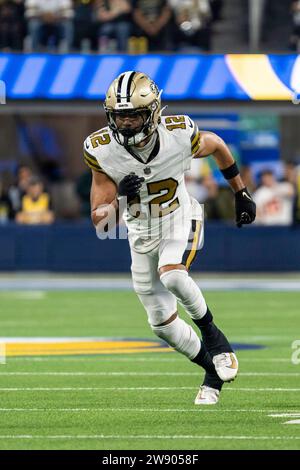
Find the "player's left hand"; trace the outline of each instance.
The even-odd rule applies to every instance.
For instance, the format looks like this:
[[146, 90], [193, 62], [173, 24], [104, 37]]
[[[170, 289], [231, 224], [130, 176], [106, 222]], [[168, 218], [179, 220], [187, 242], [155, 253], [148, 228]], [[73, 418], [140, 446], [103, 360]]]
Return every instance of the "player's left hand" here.
[[118, 189], [119, 196], [126, 196], [129, 203], [132, 199], [133, 199], [139, 194], [142, 184], [145, 180], [145, 178], [137, 176], [135, 173], [129, 173], [131, 174], [127, 175], [120, 181]]
[[255, 220], [256, 214], [256, 205], [248, 191], [247, 188], [245, 188], [235, 193], [235, 199], [236, 221], [237, 227], [241, 228], [245, 224], [251, 224]]

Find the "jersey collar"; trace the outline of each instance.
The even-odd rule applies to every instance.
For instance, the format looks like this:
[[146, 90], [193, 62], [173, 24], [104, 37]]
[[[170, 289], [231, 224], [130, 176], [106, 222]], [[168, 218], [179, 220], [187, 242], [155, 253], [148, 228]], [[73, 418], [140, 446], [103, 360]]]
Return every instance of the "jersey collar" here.
[[159, 134], [160, 133], [156, 132], [156, 141], [154, 146], [147, 160], [145, 162], [141, 157], [140, 159], [139, 155], [134, 152], [131, 147], [127, 146], [124, 146], [124, 147], [130, 155], [141, 163], [145, 164], [146, 166], [150, 162], [158, 155], [160, 148], [160, 141]]

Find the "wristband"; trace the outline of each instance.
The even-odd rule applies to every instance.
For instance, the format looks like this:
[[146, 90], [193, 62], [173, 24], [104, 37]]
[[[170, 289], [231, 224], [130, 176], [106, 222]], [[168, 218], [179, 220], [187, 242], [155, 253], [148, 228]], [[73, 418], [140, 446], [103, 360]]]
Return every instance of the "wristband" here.
[[225, 179], [228, 180], [233, 178], [238, 175], [239, 175], [239, 170], [237, 165], [235, 161], [232, 165], [224, 169], [220, 170], [222, 173]]

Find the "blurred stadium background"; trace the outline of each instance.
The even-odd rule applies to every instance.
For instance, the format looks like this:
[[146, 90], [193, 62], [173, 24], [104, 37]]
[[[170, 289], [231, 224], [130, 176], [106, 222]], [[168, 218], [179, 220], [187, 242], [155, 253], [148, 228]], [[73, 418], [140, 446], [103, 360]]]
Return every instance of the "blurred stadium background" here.
[[[271, 349], [255, 351], [256, 357], [240, 352], [247, 377], [240, 377], [242, 385], [271, 387], [275, 381], [282, 387], [298, 380], [290, 359], [292, 341], [299, 335], [300, 203], [300, 1], [257, 0], [0, 0], [0, 300], [2, 337], [116, 337], [153, 338], [137, 300], [129, 291], [130, 254], [127, 239], [98, 241], [89, 217], [89, 194], [91, 175], [82, 158], [82, 143], [87, 135], [106, 124], [102, 103], [109, 83], [124, 70], [140, 70], [150, 75], [164, 91], [162, 96], [168, 114], [188, 114], [198, 122], [198, 127], [218, 133], [229, 145], [239, 164], [243, 177], [257, 204], [258, 214], [256, 223], [240, 230], [235, 227], [232, 193], [211, 160], [197, 161], [186, 177], [190, 192], [205, 204], [206, 226], [204, 247], [194, 264], [193, 269], [211, 304], [217, 308], [219, 321], [235, 342], [258, 343]], [[97, 444], [90, 441], [48, 440], [41, 437], [35, 443], [8, 436], [16, 425], [19, 434], [55, 432], [56, 423], [63, 434], [100, 433], [92, 416], [87, 414], [85, 421], [58, 414], [57, 407], [94, 405], [92, 393], [81, 399], [74, 393], [59, 392], [57, 401], [46, 391], [42, 398], [33, 387], [29, 396], [11, 392], [2, 402], [3, 406], [39, 406], [53, 411], [44, 422], [25, 415], [7, 414], [0, 432], [8, 438], [0, 442], [1, 448], [86, 448]], [[59, 348], [37, 346], [33, 343], [22, 348], [16, 343], [7, 349], [10, 356], [31, 356], [32, 361], [7, 362], [9, 378], [1, 368], [2, 385], [39, 387], [43, 374], [76, 373], [83, 370], [83, 361], [34, 362], [33, 357], [75, 352], [70, 345]], [[299, 436], [295, 430], [288, 443], [279, 427], [271, 427], [267, 419], [256, 420], [255, 409], [247, 421], [249, 434], [258, 432], [263, 441], [245, 440], [245, 446], [297, 448]], [[123, 346], [118, 344], [113, 352], [121, 354], [112, 364], [104, 361], [100, 374], [97, 356], [84, 361], [84, 369], [92, 375], [102, 374], [101, 384], [112, 371], [143, 374], [145, 356], [136, 346], [137, 360], [122, 363]], [[233, 430], [224, 413], [225, 428], [219, 430], [217, 420], [201, 417], [206, 425], [205, 433], [220, 437], [208, 439], [202, 447], [235, 448], [240, 444], [221, 440], [222, 434], [243, 431], [243, 417], [233, 414], [236, 402], [227, 402], [227, 409], [232, 406], [231, 418], [237, 426]], [[111, 389], [101, 401], [104, 408], [92, 411], [101, 414], [102, 431], [112, 435], [125, 417], [113, 415], [114, 393]], [[270, 410], [293, 411], [296, 388], [287, 390], [281, 403], [268, 389], [261, 389], [257, 408], [268, 406]], [[149, 404], [140, 397], [128, 394], [118, 403], [127, 409], [127, 423], [139, 424], [142, 410], [128, 411], [128, 407]], [[174, 374], [186, 371], [186, 362], [160, 362], [147, 364], [147, 371], [164, 375], [174, 367]], [[149, 434], [171, 433], [169, 418], [154, 424], [150, 413], [143, 419]], [[107, 437], [102, 445], [111, 448], [148, 445], [139, 441]], [[200, 445], [198, 441], [154, 441], [149, 446], [160, 448]], [[74, 378], [46, 376], [43, 386], [74, 386]], [[251, 395], [240, 388], [240, 408], [256, 408]], [[191, 434], [193, 419], [179, 427], [175, 412], [173, 421], [178, 434]], [[157, 390], [150, 405], [170, 407]], [[81, 347], [77, 343], [77, 354], [93, 353], [90, 344]], [[179, 408], [185, 399], [182, 390], [173, 400]], [[278, 370], [278, 357], [282, 379], [271, 377]], [[119, 433], [127, 434], [131, 425], [126, 425]], [[129, 384], [142, 384], [131, 377]], [[84, 387], [86, 378], [75, 383]], [[137, 426], [135, 430], [141, 434], [145, 428]], [[154, 385], [144, 378], [142, 385]], [[253, 378], [257, 371], [265, 377]], [[163, 385], [168, 385], [174, 379], [168, 378]], [[93, 387], [100, 385], [94, 376]], [[284, 310], [288, 324], [281, 318]]]
[[[105, 124], [105, 117], [101, 102], [112, 79], [124, 70], [137, 69], [147, 73], [164, 89], [163, 98], [170, 114], [190, 114], [201, 128], [216, 132], [229, 144], [240, 165], [242, 174], [258, 205], [257, 225], [238, 232], [233, 229], [233, 200], [230, 190], [211, 161], [196, 162], [187, 178], [191, 193], [205, 204], [207, 224], [206, 249], [195, 268], [205, 271], [298, 271], [300, 264], [298, 244], [300, 213], [300, 106], [296, 105], [300, 87], [300, 59], [297, 54], [300, 10], [299, 2], [272, 1], [199, 0], [109, 1], [67, 0], [43, 2], [36, 0], [2, 1], [0, 5], [0, 79], [6, 92], [6, 103], [0, 106], [1, 137], [0, 160], [0, 236], [1, 242], [0, 271], [26, 270], [100, 272], [129, 272], [128, 246], [125, 240], [100, 244], [96, 239], [89, 220], [89, 189], [91, 176], [82, 159], [81, 150], [84, 137]], [[45, 213], [38, 215], [32, 213], [31, 198], [35, 195]], [[240, 246], [256, 251], [256, 256], [246, 256]]]

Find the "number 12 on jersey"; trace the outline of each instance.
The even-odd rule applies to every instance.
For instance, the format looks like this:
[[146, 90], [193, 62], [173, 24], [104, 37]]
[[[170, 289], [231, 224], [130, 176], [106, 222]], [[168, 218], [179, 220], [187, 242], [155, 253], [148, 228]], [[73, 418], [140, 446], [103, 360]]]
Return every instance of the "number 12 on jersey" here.
[[[175, 195], [178, 184], [176, 180], [172, 178], [156, 181], [158, 182], [147, 183], [147, 190], [149, 195], [158, 195], [149, 202], [149, 207], [150, 217], [155, 218], [159, 217], [163, 217], [175, 211], [179, 206], [179, 199], [177, 198], [173, 199]], [[132, 217], [144, 219], [148, 218], [148, 215], [141, 211], [141, 200], [139, 195], [129, 204], [129, 212]]]

